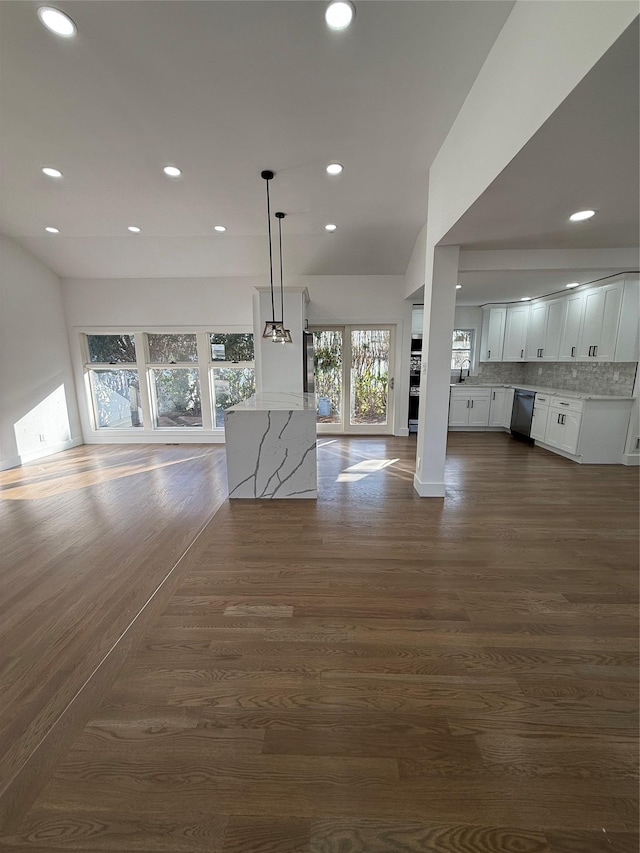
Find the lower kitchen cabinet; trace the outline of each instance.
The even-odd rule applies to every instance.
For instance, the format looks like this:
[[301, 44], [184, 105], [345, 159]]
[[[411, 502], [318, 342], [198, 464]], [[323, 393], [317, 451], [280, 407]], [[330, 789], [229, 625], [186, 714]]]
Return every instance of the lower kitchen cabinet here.
[[549, 408], [545, 442], [553, 447], [557, 448], [571, 454], [577, 454], [579, 436], [582, 417], [581, 412], [571, 411], [564, 411], [558, 407], [550, 406]]
[[513, 404], [514, 388], [493, 388], [491, 392], [488, 427], [510, 428], [511, 416]]
[[449, 427], [468, 428], [486, 428], [488, 424], [491, 398], [491, 388], [478, 388], [474, 389], [469, 386], [465, 388], [456, 387], [452, 388], [450, 394]]
[[627, 433], [633, 400], [586, 399], [564, 398], [552, 395], [536, 396], [530, 436], [542, 447], [565, 456], [577, 462], [589, 464], [622, 464]]

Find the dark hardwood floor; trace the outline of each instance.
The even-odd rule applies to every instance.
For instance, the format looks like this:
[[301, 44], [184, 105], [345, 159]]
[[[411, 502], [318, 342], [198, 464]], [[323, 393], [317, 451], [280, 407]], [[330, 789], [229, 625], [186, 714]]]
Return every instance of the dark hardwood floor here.
[[[638, 567], [638, 470], [619, 466], [580, 466], [497, 433], [450, 435], [447, 499], [419, 499], [413, 491], [414, 439], [319, 437], [319, 501], [225, 501], [224, 460], [220, 447], [80, 448], [49, 462], [0, 475], [11, 498], [0, 503], [9, 518], [2, 649], [9, 653], [3, 675], [2, 744], [11, 758], [0, 850], [261, 853], [637, 853]], [[66, 734], [43, 751], [40, 775], [28, 763], [48, 725]], [[216, 506], [218, 510], [181, 562], [180, 558]], [[167, 581], [139, 619], [133, 619], [165, 577]], [[74, 695], [88, 697], [74, 715]]]

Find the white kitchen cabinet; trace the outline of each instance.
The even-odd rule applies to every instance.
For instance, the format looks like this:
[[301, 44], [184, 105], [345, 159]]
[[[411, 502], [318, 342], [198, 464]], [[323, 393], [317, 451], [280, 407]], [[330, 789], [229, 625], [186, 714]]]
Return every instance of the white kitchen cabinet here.
[[526, 360], [536, 360], [557, 361], [558, 357], [566, 307], [566, 300], [562, 298], [548, 300], [532, 303], [530, 307], [529, 323], [527, 337]]
[[613, 361], [616, 347], [624, 289], [624, 280], [618, 280], [609, 284], [588, 290], [584, 292], [584, 310], [577, 350], [577, 361]]
[[507, 308], [504, 306], [495, 307], [483, 308], [483, 318], [481, 340], [480, 362], [502, 362]]
[[494, 388], [491, 391], [488, 425], [490, 427], [508, 428], [510, 424], [514, 392], [512, 388]]
[[549, 412], [549, 397], [536, 394], [534, 404], [533, 414], [530, 435], [531, 438], [541, 441], [545, 441]]
[[582, 417], [582, 412], [569, 409], [563, 409], [559, 406], [551, 405], [549, 409], [547, 427], [544, 441], [547, 444], [574, 455], [577, 453], [579, 435]]
[[637, 362], [639, 358], [640, 328], [640, 279], [633, 275], [625, 280], [624, 292], [614, 358], [615, 362]]
[[578, 343], [584, 310], [584, 292], [571, 293], [566, 299], [565, 297], [566, 306], [560, 344], [558, 361], [576, 361], [577, 357]]
[[450, 394], [449, 421], [449, 427], [463, 427], [486, 428], [489, 420], [491, 390], [487, 388], [474, 388], [467, 386], [466, 388], [456, 387], [452, 388]]
[[508, 305], [506, 316], [502, 361], [526, 361], [525, 356], [527, 340], [527, 329], [529, 321], [529, 314], [530, 310], [528, 304]]
[[536, 394], [531, 435], [544, 449], [561, 454], [577, 462], [589, 464], [621, 464], [624, 458], [626, 437], [633, 400], [629, 398], [589, 398], [582, 400], [553, 394], [547, 395]]

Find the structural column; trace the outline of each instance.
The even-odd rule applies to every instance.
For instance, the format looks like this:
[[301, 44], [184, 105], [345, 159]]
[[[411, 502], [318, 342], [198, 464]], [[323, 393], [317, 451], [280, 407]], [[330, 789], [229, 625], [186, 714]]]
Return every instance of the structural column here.
[[414, 488], [421, 497], [445, 497], [445, 468], [451, 364], [451, 354], [458, 272], [459, 246], [435, 247], [432, 253], [427, 253], [425, 276], [423, 340], [420, 387], [420, 402], [417, 445], [416, 471], [414, 477]]
[[269, 338], [262, 337], [266, 321], [281, 319], [281, 303], [280, 288], [275, 288], [275, 318], [273, 317], [270, 287], [256, 287], [253, 304], [255, 357], [256, 365], [256, 393], [274, 392], [303, 393], [303, 332], [305, 325], [309, 295], [307, 288], [284, 288], [284, 321], [292, 336], [292, 343], [283, 344], [274, 342]]

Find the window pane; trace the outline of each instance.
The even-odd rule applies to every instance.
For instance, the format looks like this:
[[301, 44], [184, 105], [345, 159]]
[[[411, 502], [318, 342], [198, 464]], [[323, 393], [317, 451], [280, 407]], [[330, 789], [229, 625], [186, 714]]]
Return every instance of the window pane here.
[[451, 369], [459, 370], [464, 364], [464, 369], [470, 368], [470, 350], [454, 349], [452, 352]]
[[138, 371], [126, 369], [112, 370], [90, 370], [91, 385], [96, 416], [97, 428], [124, 428], [139, 427], [143, 425], [140, 399]]
[[472, 330], [462, 330], [458, 329], [453, 331], [453, 336], [452, 349], [463, 349], [470, 350], [472, 346]]
[[150, 363], [198, 362], [196, 339], [196, 334], [147, 334]]
[[224, 409], [243, 401], [255, 393], [255, 372], [253, 368], [216, 368], [212, 370], [213, 376], [215, 407], [215, 428], [224, 428]]
[[90, 362], [95, 363], [109, 363], [136, 362], [135, 343], [133, 335], [87, 335]]
[[248, 333], [236, 334], [224, 334], [210, 333], [211, 357], [212, 361], [245, 362], [252, 362], [254, 359], [254, 351], [253, 334]]
[[351, 351], [352, 355], [351, 378], [350, 424], [370, 424], [383, 425], [387, 423], [387, 395], [390, 337], [389, 330], [353, 330], [351, 334]]
[[152, 370], [155, 391], [156, 407], [155, 419], [157, 427], [202, 427], [201, 400], [198, 370], [190, 368], [170, 369]]
[[343, 341], [343, 334], [341, 330], [323, 330], [313, 332], [315, 377], [317, 408], [318, 414], [317, 423], [342, 423]]

